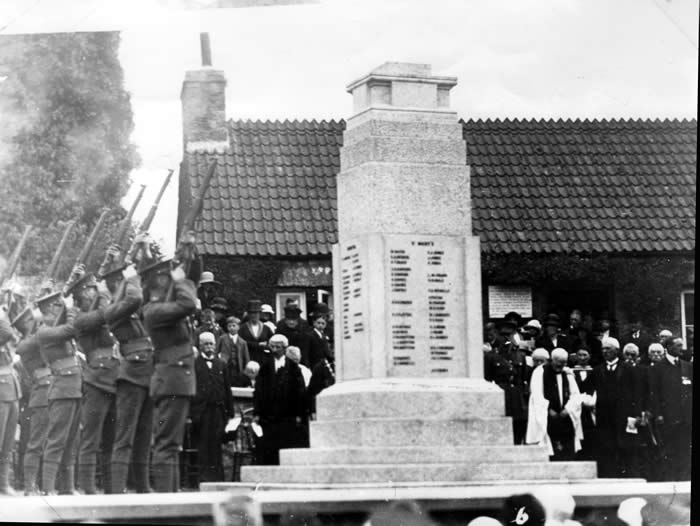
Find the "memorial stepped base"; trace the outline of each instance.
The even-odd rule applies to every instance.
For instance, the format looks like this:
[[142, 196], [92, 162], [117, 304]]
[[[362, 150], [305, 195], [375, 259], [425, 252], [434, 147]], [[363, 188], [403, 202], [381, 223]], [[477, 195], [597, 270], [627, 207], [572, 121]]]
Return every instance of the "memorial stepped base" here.
[[243, 483], [316, 484], [462, 482], [496, 483], [506, 481], [590, 481], [596, 478], [596, 462], [550, 462], [546, 450], [539, 446], [512, 446], [512, 420], [504, 415], [503, 390], [481, 379], [454, 378], [436, 379], [387, 378], [344, 382], [326, 390], [317, 399], [317, 420], [310, 424], [310, 448], [281, 450], [279, 466], [242, 466], [241, 479]]

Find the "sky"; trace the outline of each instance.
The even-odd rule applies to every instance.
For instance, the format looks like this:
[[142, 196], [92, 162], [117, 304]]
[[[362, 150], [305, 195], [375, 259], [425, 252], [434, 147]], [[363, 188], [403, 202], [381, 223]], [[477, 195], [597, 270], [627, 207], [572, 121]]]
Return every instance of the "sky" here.
[[[144, 218], [169, 168], [177, 169], [182, 156], [180, 92], [185, 71], [200, 68], [199, 32], [209, 32], [214, 66], [227, 76], [227, 117], [235, 119], [346, 119], [351, 116], [352, 102], [344, 87], [386, 61], [431, 63], [434, 74], [456, 76], [459, 84], [451, 91], [451, 105], [460, 118], [695, 118], [697, 114], [699, 0], [312, 0], [302, 5], [232, 8], [202, 8], [223, 3], [285, 3], [289, 0], [0, 0], [0, 34], [39, 32], [121, 30], [120, 59], [134, 110], [135, 130], [132, 138], [142, 157], [142, 166], [131, 174], [133, 185], [123, 204], [129, 206], [141, 184], [149, 185], [135, 218]], [[174, 177], [151, 231], [169, 254], [173, 251], [178, 188]]]

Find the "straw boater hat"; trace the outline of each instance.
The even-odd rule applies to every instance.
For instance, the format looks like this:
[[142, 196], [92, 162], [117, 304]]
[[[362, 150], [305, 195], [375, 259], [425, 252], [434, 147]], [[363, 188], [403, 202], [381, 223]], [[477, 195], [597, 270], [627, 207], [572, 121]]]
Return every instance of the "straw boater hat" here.
[[274, 310], [272, 308], [269, 304], [263, 304], [261, 307], [261, 312], [263, 313], [274, 314]]
[[207, 283], [211, 283], [217, 285], [221, 285], [221, 283], [220, 282], [215, 280], [214, 278], [214, 274], [209, 271], [206, 271], [202, 272], [201, 277], [199, 283], [200, 286]]

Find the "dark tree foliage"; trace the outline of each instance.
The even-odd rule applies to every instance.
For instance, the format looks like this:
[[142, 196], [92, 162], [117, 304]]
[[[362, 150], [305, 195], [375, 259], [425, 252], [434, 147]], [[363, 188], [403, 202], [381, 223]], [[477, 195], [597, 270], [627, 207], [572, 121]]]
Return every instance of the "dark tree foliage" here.
[[19, 238], [25, 224], [34, 225], [34, 232], [22, 257], [21, 274], [26, 275], [41, 275], [48, 265], [68, 220], [77, 219], [78, 223], [62, 261], [61, 277], [65, 278], [77, 254], [104, 207], [114, 209], [93, 253], [91, 269], [95, 267], [119, 220], [126, 212], [118, 205], [129, 186], [129, 173], [139, 162], [135, 147], [129, 140], [133, 127], [133, 117], [129, 94], [124, 89], [123, 71], [118, 59], [120, 36], [114, 32], [0, 36], [0, 99], [0, 237], [4, 242], [0, 254], [7, 258]]

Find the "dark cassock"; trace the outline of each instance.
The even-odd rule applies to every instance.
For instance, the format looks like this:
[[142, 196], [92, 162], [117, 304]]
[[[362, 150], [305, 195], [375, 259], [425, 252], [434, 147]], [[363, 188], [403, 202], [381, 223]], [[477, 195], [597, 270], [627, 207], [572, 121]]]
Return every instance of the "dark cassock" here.
[[302, 374], [298, 365], [284, 356], [272, 359], [261, 365], [260, 372], [256, 380], [254, 391], [254, 410], [263, 431], [257, 460], [259, 464], [270, 465], [279, 465], [279, 449], [299, 447], [299, 438], [301, 434], [298, 428], [303, 425], [303, 421], [305, 414], [305, 387]]

